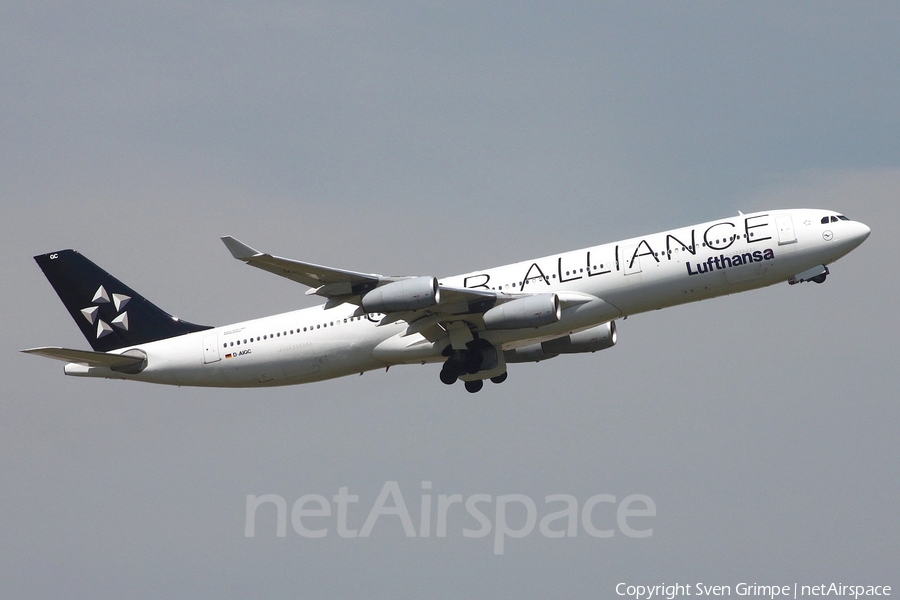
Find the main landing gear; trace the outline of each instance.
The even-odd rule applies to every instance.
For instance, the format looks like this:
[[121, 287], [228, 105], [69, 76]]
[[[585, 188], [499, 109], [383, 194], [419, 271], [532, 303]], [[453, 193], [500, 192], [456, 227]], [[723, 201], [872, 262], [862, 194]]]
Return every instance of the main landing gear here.
[[[444, 384], [451, 385], [457, 382], [461, 376], [469, 375], [466, 373], [459, 373], [452, 365], [448, 367], [450, 361], [446, 361], [440, 373], [440, 379]], [[468, 380], [464, 381], [465, 389], [470, 393], [477, 393], [484, 387], [484, 379], [476, 379], [474, 380]], [[507, 380], [508, 372], [503, 373], [489, 378], [492, 383], [499, 384]]]
[[[477, 393], [484, 387], [484, 380], [479, 379], [475, 380], [464, 381], [464, 388], [470, 393]], [[455, 382], [458, 378], [453, 376], [452, 382], [449, 376], [446, 375], [446, 371], [442, 370], [440, 378], [442, 382], [449, 385]], [[507, 374], [505, 373], [499, 376], [491, 377], [490, 381], [497, 384], [501, 383], [506, 380]]]
[[[484, 387], [484, 380], [472, 380], [464, 382], [465, 388], [469, 393], [477, 393]], [[507, 379], [508, 373], [504, 372], [503, 374], [496, 376], [490, 378], [490, 381], [496, 384], [502, 383]], [[443, 371], [442, 373], [442, 382], [443, 380]]]
[[[505, 369], [505, 363], [499, 362], [497, 349], [484, 340], [476, 339], [469, 343], [465, 350], [454, 350], [449, 347], [443, 353], [449, 358], [444, 362], [440, 375], [440, 379], [444, 384], [451, 385], [461, 378], [464, 380], [465, 389], [470, 393], [476, 393], [484, 387], [484, 379], [489, 377], [492, 382], [499, 384], [506, 380], [508, 375]], [[482, 372], [482, 378], [476, 379], [470, 377]]]
[[465, 381], [465, 389], [470, 393], [476, 393], [481, 390], [484, 384], [482, 380], [475, 380], [471, 381]]

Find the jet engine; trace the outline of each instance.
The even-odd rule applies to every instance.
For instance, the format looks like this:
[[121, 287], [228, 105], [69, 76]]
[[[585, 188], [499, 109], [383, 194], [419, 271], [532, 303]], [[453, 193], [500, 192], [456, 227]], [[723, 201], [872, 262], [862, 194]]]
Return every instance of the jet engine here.
[[483, 317], [486, 329], [493, 330], [535, 328], [559, 322], [561, 315], [561, 306], [557, 294], [549, 293], [520, 298], [494, 307], [484, 313]]
[[611, 321], [570, 335], [540, 343], [505, 351], [504, 355], [507, 363], [537, 362], [555, 357], [561, 354], [569, 354], [589, 352], [594, 352], [612, 347], [616, 344], [617, 336], [615, 321]]
[[400, 280], [376, 288], [365, 294], [362, 298], [362, 307], [368, 313], [385, 313], [401, 311], [412, 311], [424, 309], [440, 303], [440, 292], [437, 278], [426, 276]]

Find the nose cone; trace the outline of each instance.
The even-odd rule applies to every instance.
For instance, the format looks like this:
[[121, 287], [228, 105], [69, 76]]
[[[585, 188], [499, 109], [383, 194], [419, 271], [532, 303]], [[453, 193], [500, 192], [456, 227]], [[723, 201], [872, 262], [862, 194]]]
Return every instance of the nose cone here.
[[840, 235], [842, 245], [848, 251], [854, 249], [863, 243], [869, 237], [871, 230], [868, 226], [860, 222], [853, 221], [845, 224], [845, 232]]
[[856, 242], [856, 245], [858, 245], [865, 241], [869, 236], [872, 230], [866, 225], [860, 222], [853, 222], [854, 230], [851, 235], [852, 239]]

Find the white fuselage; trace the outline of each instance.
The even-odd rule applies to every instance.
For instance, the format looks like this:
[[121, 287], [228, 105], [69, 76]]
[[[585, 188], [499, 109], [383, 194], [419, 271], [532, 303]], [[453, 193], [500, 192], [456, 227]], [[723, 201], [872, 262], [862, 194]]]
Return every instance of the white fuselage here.
[[[799, 209], [748, 214], [442, 279], [441, 285], [489, 290], [503, 294], [550, 292], [589, 295], [600, 300], [565, 307], [558, 323], [537, 328], [479, 332], [480, 337], [505, 350], [551, 339], [629, 315], [776, 284], [818, 265], [829, 265], [863, 242], [870, 230], [863, 224], [847, 220], [820, 222], [834, 211]], [[229, 325], [137, 346], [147, 355], [147, 368], [135, 375], [75, 364], [66, 365], [66, 374], [127, 379], [175, 385], [235, 387], [286, 385], [323, 380], [395, 365], [440, 361], [448, 340], [427, 341], [420, 333], [407, 334], [408, 324], [402, 321], [379, 325], [382, 315], [352, 316], [357, 306], [345, 304], [326, 309], [323, 305]]]

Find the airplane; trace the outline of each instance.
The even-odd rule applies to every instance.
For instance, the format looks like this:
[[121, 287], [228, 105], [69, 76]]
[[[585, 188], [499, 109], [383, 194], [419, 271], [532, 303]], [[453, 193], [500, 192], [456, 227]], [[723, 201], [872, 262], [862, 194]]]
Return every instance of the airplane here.
[[235, 259], [309, 287], [306, 293], [326, 299], [321, 305], [218, 327], [199, 325], [173, 317], [74, 250], [63, 250], [34, 257], [91, 346], [91, 351], [56, 347], [30, 348], [22, 352], [65, 361], [66, 375], [131, 380], [182, 386], [261, 387], [308, 383], [405, 364], [442, 363], [439, 380], [448, 385], [462, 380], [468, 393], [480, 392], [485, 381], [504, 382], [509, 364], [542, 361], [565, 354], [596, 352], [617, 344], [616, 320], [645, 312], [781, 283], [823, 282], [830, 273], [828, 266], [860, 245], [870, 235], [870, 227], [831, 210], [795, 209], [751, 213], [441, 279], [431, 276], [396, 277], [337, 269], [262, 253], [230, 236], [220, 238]]

